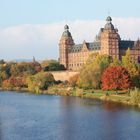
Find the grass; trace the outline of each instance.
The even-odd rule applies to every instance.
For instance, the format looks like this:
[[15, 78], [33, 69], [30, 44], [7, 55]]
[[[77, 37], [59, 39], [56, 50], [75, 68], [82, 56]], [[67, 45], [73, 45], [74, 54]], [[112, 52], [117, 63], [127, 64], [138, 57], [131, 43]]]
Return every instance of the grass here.
[[[129, 95], [127, 90], [121, 90], [117, 92], [119, 94], [116, 94], [116, 91], [110, 91], [96, 90], [91, 89], [93, 90], [88, 89], [90, 90], [84, 90], [83, 92], [83, 96], [81, 97], [90, 98], [96, 98], [104, 100], [114, 101], [115, 102], [128, 103], [130, 100], [130, 95]], [[108, 96], [106, 96], [106, 93], [108, 93]]]
[[[86, 90], [82, 89], [69, 87], [65, 86], [54, 85], [54, 86], [49, 87], [48, 90], [44, 90], [40, 92], [43, 94], [48, 94], [64, 96], [76, 96], [86, 98], [99, 99], [111, 101], [123, 103], [127, 104], [131, 104], [130, 99], [131, 101], [131, 96], [129, 95], [127, 90], [124, 90], [118, 91], [118, 94], [116, 94], [116, 91], [108, 91], [98, 90], [90, 89]], [[20, 91], [22, 91], [22, 89], [18, 89]], [[108, 95], [105, 94], [108, 93]], [[16, 90], [17, 90], [17, 89], [13, 89]]]

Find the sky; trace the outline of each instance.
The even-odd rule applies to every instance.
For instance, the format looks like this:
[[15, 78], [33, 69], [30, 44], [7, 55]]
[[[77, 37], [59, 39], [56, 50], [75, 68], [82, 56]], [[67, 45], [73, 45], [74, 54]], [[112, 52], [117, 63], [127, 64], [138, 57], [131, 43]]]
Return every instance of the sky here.
[[0, 0], [0, 59], [10, 60], [25, 59], [32, 59], [33, 55], [37, 60], [52, 59], [58, 59], [59, 55], [59, 48], [58, 44], [61, 36], [64, 30], [64, 25], [68, 24], [75, 43], [82, 43], [85, 39], [85, 41], [90, 42], [94, 41], [95, 35], [98, 34], [100, 28], [104, 26], [106, 22], [105, 20], [108, 15], [112, 16], [114, 26], [119, 29], [119, 33], [122, 39], [128, 39], [137, 40], [140, 36], [140, 6], [139, 8], [140, 2], [139, 0], [91, 0], [43, 0]]

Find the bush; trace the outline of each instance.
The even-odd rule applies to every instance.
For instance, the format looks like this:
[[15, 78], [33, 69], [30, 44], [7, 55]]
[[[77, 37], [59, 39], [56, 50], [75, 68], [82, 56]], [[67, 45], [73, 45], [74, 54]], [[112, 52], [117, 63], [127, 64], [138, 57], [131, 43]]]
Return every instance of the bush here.
[[71, 77], [70, 76], [69, 83], [72, 87], [73, 87], [77, 86], [77, 82], [79, 77], [79, 74], [77, 74], [75, 75]]
[[77, 88], [76, 89], [76, 96], [81, 97], [83, 96], [83, 89]]
[[140, 90], [138, 88], [134, 88], [136, 89], [130, 91], [130, 101], [131, 103], [136, 105], [140, 104]]

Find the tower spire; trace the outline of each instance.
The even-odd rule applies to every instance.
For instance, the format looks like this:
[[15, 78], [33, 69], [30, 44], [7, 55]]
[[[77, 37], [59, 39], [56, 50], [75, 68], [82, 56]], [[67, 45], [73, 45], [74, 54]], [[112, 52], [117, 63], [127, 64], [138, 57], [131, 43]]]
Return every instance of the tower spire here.
[[33, 63], [37, 62], [36, 61], [34, 55], [33, 58]]

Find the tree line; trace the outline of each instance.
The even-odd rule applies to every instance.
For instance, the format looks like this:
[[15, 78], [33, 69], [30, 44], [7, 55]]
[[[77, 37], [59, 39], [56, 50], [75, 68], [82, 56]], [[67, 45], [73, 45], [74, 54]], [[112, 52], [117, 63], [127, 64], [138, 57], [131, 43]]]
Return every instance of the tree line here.
[[30, 62], [5, 62], [4, 60], [0, 60], [0, 87], [2, 87], [4, 89], [11, 89], [16, 87], [19, 88], [28, 88], [29, 91], [34, 92], [38, 92], [41, 90], [46, 90], [50, 85], [58, 83], [56, 82], [53, 76], [49, 71], [54, 71], [65, 70], [64, 66], [57, 61], [55, 60], [46, 60], [40, 63], [36, 61]]

